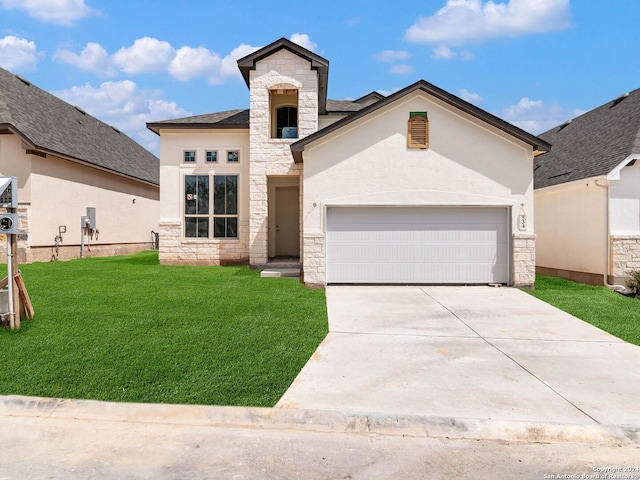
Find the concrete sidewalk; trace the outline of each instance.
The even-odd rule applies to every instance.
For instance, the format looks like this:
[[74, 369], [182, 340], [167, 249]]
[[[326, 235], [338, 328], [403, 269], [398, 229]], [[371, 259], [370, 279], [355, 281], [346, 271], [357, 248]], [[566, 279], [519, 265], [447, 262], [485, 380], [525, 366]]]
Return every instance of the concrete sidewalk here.
[[458, 418], [577, 425], [626, 425], [635, 428], [640, 425], [640, 348], [620, 340], [517, 289], [484, 287], [360, 286], [329, 286], [327, 292], [330, 332], [276, 407]]

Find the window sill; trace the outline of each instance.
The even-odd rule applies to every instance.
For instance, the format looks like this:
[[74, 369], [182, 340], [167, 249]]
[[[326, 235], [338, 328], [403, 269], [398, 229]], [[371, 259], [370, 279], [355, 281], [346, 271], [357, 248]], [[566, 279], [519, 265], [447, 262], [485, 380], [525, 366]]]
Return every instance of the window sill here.
[[182, 237], [182, 244], [206, 244], [214, 242], [218, 243], [219, 242], [225, 242], [223, 243], [232, 242], [238, 242], [241, 240], [237, 237], [234, 238], [220, 237], [205, 238], [199, 237], [201, 238], [189, 237]]

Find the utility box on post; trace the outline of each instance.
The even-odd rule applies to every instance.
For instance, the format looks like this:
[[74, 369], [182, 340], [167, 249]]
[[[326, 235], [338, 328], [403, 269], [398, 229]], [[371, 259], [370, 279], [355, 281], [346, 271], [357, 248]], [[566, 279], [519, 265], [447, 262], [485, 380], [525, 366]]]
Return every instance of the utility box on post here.
[[86, 216], [88, 219], [88, 224], [86, 225], [89, 229], [94, 230], [97, 228], [96, 225], [96, 208], [94, 207], [87, 207], [86, 210]]
[[18, 194], [17, 177], [0, 177], [0, 207], [9, 209], [10, 208], [18, 208]]
[[18, 234], [18, 214], [14, 213], [6, 213], [4, 214], [0, 214], [0, 234]]

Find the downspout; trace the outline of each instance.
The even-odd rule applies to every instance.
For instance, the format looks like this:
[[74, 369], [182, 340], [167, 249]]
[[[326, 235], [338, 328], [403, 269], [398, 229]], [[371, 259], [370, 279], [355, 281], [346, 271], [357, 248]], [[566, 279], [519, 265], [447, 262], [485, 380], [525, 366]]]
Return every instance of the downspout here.
[[622, 290], [626, 290], [626, 286], [611, 284], [608, 282], [608, 278], [610, 270], [610, 253], [611, 248], [610, 233], [610, 197], [609, 184], [605, 185], [602, 185], [598, 183], [599, 178], [594, 181], [595, 185], [606, 189], [606, 230], [605, 234], [606, 238], [606, 268], [603, 280], [604, 286], [605, 286], [616, 291]]

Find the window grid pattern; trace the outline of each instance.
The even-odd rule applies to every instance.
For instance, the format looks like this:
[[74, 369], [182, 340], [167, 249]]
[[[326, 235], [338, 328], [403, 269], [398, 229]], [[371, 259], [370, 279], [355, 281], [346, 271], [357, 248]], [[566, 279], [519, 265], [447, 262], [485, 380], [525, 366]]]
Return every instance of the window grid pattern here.
[[[185, 196], [184, 223], [185, 227], [184, 234], [186, 238], [238, 238], [238, 175], [216, 175], [212, 177], [205, 175], [184, 175], [184, 192]], [[213, 178], [213, 183], [211, 189], [211, 178]]]

